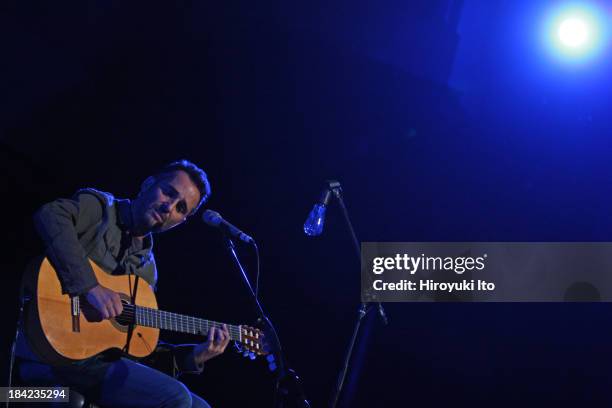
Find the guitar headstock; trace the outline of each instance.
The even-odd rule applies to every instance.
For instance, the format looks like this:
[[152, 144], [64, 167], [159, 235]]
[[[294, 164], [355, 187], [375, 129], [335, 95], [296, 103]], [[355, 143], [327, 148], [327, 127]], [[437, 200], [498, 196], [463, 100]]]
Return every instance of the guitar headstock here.
[[242, 325], [240, 327], [240, 339], [236, 341], [240, 346], [245, 351], [250, 354], [257, 355], [265, 355], [269, 354], [268, 348], [264, 340], [265, 337], [262, 330], [250, 326]]

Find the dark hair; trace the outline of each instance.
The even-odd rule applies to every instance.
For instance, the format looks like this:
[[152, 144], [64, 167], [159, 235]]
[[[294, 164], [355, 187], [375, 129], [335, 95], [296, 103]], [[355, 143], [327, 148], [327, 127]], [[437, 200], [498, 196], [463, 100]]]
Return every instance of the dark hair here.
[[160, 175], [171, 173], [175, 171], [183, 171], [188, 174], [191, 180], [196, 186], [200, 193], [200, 200], [197, 206], [193, 209], [194, 214], [204, 202], [207, 201], [211, 194], [211, 187], [205, 172], [193, 163], [184, 159], [170, 163], [162, 167], [154, 176], [156, 178]]

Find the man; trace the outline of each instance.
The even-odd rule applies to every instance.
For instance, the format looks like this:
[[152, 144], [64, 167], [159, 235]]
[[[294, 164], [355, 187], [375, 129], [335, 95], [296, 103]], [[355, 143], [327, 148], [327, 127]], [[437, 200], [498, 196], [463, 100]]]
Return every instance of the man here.
[[[168, 165], [142, 183], [138, 196], [132, 201], [115, 199], [112, 195], [91, 189], [79, 190], [72, 199], [61, 199], [44, 205], [34, 216], [36, 228], [47, 248], [47, 255], [57, 271], [63, 293], [84, 298], [106, 320], [121, 314], [123, 308], [118, 294], [98, 283], [86, 258], [90, 258], [108, 272], [115, 274], [134, 273], [155, 287], [157, 275], [152, 250], [152, 233], [164, 232], [185, 222], [210, 195], [210, 186], [205, 173], [192, 163], [182, 160]], [[101, 406], [116, 407], [209, 407], [205, 401], [192, 393], [179, 381], [161, 372], [124, 357], [118, 359], [101, 355], [63, 367], [49, 366], [33, 353], [24, 336], [20, 336], [17, 348], [21, 378], [31, 384], [61, 385], [79, 390]], [[204, 362], [222, 353], [229, 343], [229, 333], [225, 326], [209, 330], [207, 341], [201, 344], [177, 346], [174, 355], [179, 371], [201, 373]]]

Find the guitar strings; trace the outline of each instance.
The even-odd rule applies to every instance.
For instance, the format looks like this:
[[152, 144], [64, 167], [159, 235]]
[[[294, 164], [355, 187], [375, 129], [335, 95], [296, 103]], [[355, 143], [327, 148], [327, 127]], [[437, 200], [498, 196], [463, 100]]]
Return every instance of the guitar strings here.
[[[181, 325], [186, 324], [190, 326], [193, 325], [202, 325], [203, 322], [206, 327], [214, 326], [221, 328], [222, 323], [204, 319], [196, 318], [175, 313], [163, 311], [155, 309], [131, 305], [126, 305], [126, 311], [125, 315], [129, 317], [134, 317], [134, 312], [136, 312], [137, 317], [146, 320], [163, 323], [171, 323], [174, 321], [179, 322]], [[239, 326], [229, 324], [228, 326], [231, 331], [239, 332], [241, 330]], [[138, 314], [138, 310], [140, 310], [141, 314]]]
[[[206, 328], [216, 327], [220, 328], [222, 327], [222, 323], [186, 316], [169, 312], [158, 311], [155, 309], [140, 308], [140, 313], [136, 312], [136, 317], [143, 322], [148, 323], [156, 323], [173, 328], [181, 329]], [[232, 334], [240, 334], [240, 326], [228, 325], [228, 331]], [[134, 310], [127, 310], [122, 316], [131, 318], [134, 317]]]
[[[222, 323], [178, 314], [155, 309], [132, 305], [124, 305], [124, 311], [121, 316], [131, 319], [135, 317], [142, 322], [147, 323], [153, 323], [157, 325], [169, 328], [196, 334], [200, 333], [205, 326], [207, 331], [212, 327], [222, 328]], [[228, 324], [228, 331], [232, 340], [240, 340], [241, 330], [240, 326]]]
[[[146, 313], [136, 314], [137, 324], [145, 326], [162, 328], [163, 329], [170, 329], [195, 334], [204, 334], [212, 327], [222, 328], [222, 324], [215, 322], [208, 322], [204, 320], [196, 321], [192, 321], [193, 318], [184, 317], [179, 315], [171, 316], [159, 314], [147, 314]], [[232, 325], [228, 325], [228, 330], [231, 340], [239, 340], [241, 335], [240, 328]], [[128, 318], [133, 318], [134, 314], [129, 312], [121, 315]]]

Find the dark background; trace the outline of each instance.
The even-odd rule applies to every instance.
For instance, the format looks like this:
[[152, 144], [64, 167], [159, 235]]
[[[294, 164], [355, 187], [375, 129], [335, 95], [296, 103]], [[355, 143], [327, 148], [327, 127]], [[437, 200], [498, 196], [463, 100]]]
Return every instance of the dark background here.
[[[134, 196], [145, 177], [166, 162], [187, 157], [208, 171], [214, 192], [208, 205], [256, 238], [262, 254], [261, 296], [276, 325], [290, 363], [300, 376], [314, 407], [328, 404], [352, 329], [359, 300], [359, 266], [337, 205], [330, 206], [324, 235], [311, 240], [302, 233], [302, 224], [327, 178], [340, 179], [358, 238], [363, 241], [610, 241], [610, 193], [610, 57], [581, 68], [566, 68], [537, 48], [533, 27], [553, 1], [474, 0], [251, 2], [237, 0], [225, 2], [14, 1], [2, 3], [0, 69], [0, 162], [2, 166], [3, 286], [4, 333], [0, 347], [3, 364], [7, 360], [16, 318], [18, 280], [28, 259], [42, 250], [31, 225], [31, 215], [39, 205], [88, 185], [124, 197]], [[391, 324], [383, 328], [372, 314], [366, 323], [343, 402], [347, 406], [396, 406], [609, 405], [612, 360], [609, 304], [402, 304], [386, 305]], [[165, 309], [222, 321], [251, 323], [256, 314], [217, 233], [193, 218], [185, 226], [156, 237], [160, 306]], [[203, 375], [186, 381], [214, 406], [271, 406], [274, 379], [262, 361], [249, 362], [231, 351], [209, 362]], [[253, 277], [255, 259], [248, 248], [240, 249]], [[168, 341], [190, 341], [167, 334]]]

